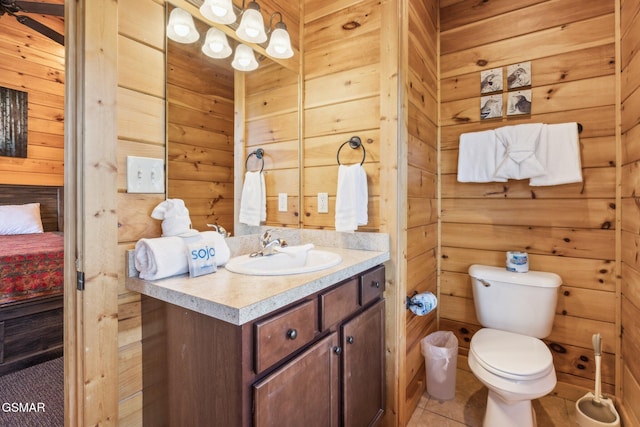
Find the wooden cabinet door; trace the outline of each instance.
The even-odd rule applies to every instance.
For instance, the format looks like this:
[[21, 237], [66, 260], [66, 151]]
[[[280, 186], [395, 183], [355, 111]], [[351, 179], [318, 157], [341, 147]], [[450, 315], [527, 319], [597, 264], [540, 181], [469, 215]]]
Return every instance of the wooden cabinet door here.
[[365, 427], [375, 425], [382, 415], [384, 406], [384, 300], [382, 300], [342, 326], [342, 342], [344, 362], [343, 383], [343, 414], [345, 427]]
[[326, 337], [270, 375], [253, 386], [254, 402], [254, 427], [338, 427], [339, 419], [339, 353], [337, 332]]

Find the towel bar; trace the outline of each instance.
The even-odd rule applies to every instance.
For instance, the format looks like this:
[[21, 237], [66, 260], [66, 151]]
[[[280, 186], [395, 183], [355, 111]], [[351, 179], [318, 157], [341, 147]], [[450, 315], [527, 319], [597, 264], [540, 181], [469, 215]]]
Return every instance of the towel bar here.
[[258, 159], [262, 161], [261, 165], [260, 172], [262, 172], [264, 168], [264, 150], [261, 148], [259, 148], [254, 151], [250, 153], [249, 154], [246, 159], [245, 164], [245, 169], [248, 170], [248, 161], [251, 156], [255, 155], [257, 159]]
[[341, 149], [347, 144], [353, 149], [362, 148], [363, 152], [363, 156], [362, 160], [360, 163], [361, 166], [364, 162], [366, 157], [366, 151], [364, 145], [362, 145], [362, 142], [359, 136], [353, 136], [347, 141], [342, 144], [339, 148], [337, 152], [337, 161], [338, 165], [341, 165], [339, 157]]

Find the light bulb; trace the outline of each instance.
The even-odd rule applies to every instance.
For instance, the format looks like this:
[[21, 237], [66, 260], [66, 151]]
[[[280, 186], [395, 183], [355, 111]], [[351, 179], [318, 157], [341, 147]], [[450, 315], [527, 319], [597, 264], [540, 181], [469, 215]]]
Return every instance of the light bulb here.
[[183, 37], [189, 34], [190, 29], [189, 26], [182, 24], [178, 24], [173, 27], [175, 32], [178, 36]]

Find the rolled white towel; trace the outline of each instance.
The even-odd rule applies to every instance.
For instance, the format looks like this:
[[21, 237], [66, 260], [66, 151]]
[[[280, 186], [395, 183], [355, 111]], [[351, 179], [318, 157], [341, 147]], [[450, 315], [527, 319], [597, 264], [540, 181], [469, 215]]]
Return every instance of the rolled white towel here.
[[184, 237], [173, 236], [154, 238], [142, 238], [135, 245], [135, 267], [140, 273], [140, 278], [147, 280], [156, 280], [189, 272], [187, 244], [201, 241], [212, 245], [215, 249], [217, 266], [226, 264], [230, 257], [230, 250], [223, 236], [215, 231], [205, 231], [190, 237]]

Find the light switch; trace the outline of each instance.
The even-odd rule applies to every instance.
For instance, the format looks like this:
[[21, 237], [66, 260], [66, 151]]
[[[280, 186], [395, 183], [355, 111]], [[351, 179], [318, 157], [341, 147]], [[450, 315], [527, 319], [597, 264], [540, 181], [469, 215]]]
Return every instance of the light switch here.
[[164, 159], [127, 156], [127, 192], [132, 193], [165, 193], [164, 163]]

